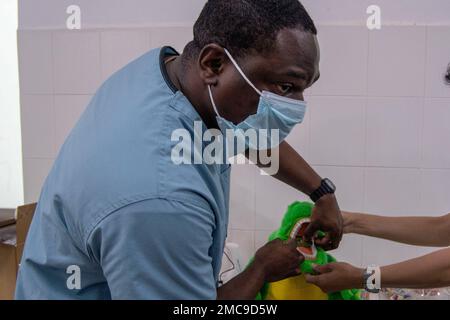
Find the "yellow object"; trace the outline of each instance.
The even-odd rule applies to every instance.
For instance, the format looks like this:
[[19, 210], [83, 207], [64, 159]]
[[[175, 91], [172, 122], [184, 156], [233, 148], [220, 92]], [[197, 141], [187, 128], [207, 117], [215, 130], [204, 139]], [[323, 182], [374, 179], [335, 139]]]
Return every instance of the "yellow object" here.
[[328, 300], [328, 295], [322, 291], [319, 287], [307, 283], [304, 275], [300, 275], [295, 277], [289, 278], [278, 282], [270, 283], [268, 289], [267, 293], [266, 300]]

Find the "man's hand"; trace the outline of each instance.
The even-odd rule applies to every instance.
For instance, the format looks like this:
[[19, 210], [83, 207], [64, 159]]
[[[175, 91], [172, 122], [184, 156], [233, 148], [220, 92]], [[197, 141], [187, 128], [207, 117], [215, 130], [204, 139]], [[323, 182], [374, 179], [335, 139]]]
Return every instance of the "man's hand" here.
[[357, 268], [347, 263], [332, 263], [324, 266], [317, 266], [313, 269], [319, 275], [306, 275], [306, 281], [319, 287], [326, 293], [332, 293], [347, 289], [362, 289], [364, 286], [364, 269]]
[[[304, 236], [306, 240], [310, 240], [314, 239], [315, 244], [326, 250], [332, 250], [338, 247], [342, 238], [343, 232], [343, 219], [336, 199], [334, 195], [330, 194], [324, 196], [316, 202], [312, 212], [311, 222], [305, 232]], [[325, 232], [326, 236], [320, 239], [315, 238], [316, 233], [318, 230]]]
[[255, 255], [254, 264], [261, 267], [264, 273], [265, 282], [274, 282], [298, 275], [301, 273], [300, 268], [300, 264], [304, 261], [304, 257], [297, 249], [297, 242], [293, 239], [288, 240], [290, 241], [285, 242], [278, 240], [271, 241], [257, 251]]
[[221, 300], [247, 300], [254, 299], [265, 283], [279, 281], [300, 274], [300, 265], [304, 260], [304, 256], [296, 249], [296, 241], [292, 239], [286, 242], [279, 240], [275, 240], [268, 243], [257, 251], [253, 262], [242, 272], [218, 289], [217, 298]]

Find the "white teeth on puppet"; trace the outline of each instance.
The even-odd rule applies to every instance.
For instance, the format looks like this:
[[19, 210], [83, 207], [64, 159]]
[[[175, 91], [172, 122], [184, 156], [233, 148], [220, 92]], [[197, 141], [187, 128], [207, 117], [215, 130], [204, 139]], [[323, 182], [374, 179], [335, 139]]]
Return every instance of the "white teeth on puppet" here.
[[[309, 218], [305, 218], [300, 220], [296, 223], [291, 231], [290, 236], [290, 238], [295, 239], [297, 238], [298, 233], [302, 226], [306, 223], [310, 223], [310, 219]], [[306, 260], [315, 260], [317, 255], [317, 250], [314, 243], [313, 242], [310, 248], [312, 252], [310, 254], [301, 250], [300, 249], [301, 252], [304, 256]]]
[[290, 236], [290, 238], [295, 239], [297, 236], [298, 232], [302, 226], [302, 225], [306, 223], [310, 223], [310, 219], [309, 218], [305, 218], [300, 220], [295, 224], [295, 225], [291, 231]]

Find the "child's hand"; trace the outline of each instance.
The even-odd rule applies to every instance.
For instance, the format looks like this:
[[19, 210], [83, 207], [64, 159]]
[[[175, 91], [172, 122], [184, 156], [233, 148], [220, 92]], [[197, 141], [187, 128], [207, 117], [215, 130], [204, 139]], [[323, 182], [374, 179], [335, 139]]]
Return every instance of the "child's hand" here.
[[364, 270], [353, 266], [347, 263], [332, 263], [322, 266], [315, 266], [314, 270], [318, 275], [306, 275], [306, 281], [319, 287], [326, 293], [332, 293], [347, 289], [360, 289], [364, 287]]
[[348, 234], [353, 232], [353, 223], [354, 213], [346, 211], [341, 211], [343, 217], [344, 223], [344, 234]]
[[354, 212], [342, 211], [342, 214], [344, 222], [344, 234], [356, 233], [360, 233], [358, 232], [357, 232], [360, 226], [365, 224], [365, 219], [367, 215], [360, 213]]

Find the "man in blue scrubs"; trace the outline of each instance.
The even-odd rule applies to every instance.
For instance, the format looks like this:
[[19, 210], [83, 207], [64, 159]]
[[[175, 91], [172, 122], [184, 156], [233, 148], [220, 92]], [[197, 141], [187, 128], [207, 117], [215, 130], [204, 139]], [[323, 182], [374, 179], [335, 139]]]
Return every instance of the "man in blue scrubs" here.
[[[43, 187], [36, 212], [28, 236], [17, 282], [16, 299], [253, 299], [266, 281], [275, 281], [299, 274], [298, 266], [304, 257], [296, 250], [295, 242], [274, 241], [258, 250], [253, 263], [243, 273], [219, 288], [218, 277], [227, 231], [230, 166], [226, 164], [176, 164], [171, 157], [176, 143], [171, 138], [174, 131], [183, 129], [193, 135], [195, 121], [202, 123], [203, 130], [223, 128], [220, 124], [237, 125], [256, 113], [260, 114], [258, 89], [269, 92], [285, 105], [303, 105], [303, 91], [318, 79], [319, 51], [314, 23], [298, 0], [218, 0], [207, 2], [194, 28], [194, 40], [188, 44], [181, 56], [170, 46], [153, 50], [129, 64], [106, 81], [98, 91], [66, 141]], [[306, 236], [311, 240], [318, 229], [326, 231], [328, 236], [315, 242], [326, 249], [337, 248], [342, 235], [342, 219], [330, 180], [322, 179], [285, 141], [279, 145], [279, 171], [275, 177], [312, 197], [316, 204], [312, 222]], [[276, 121], [273, 116], [267, 118], [268, 123]]]

